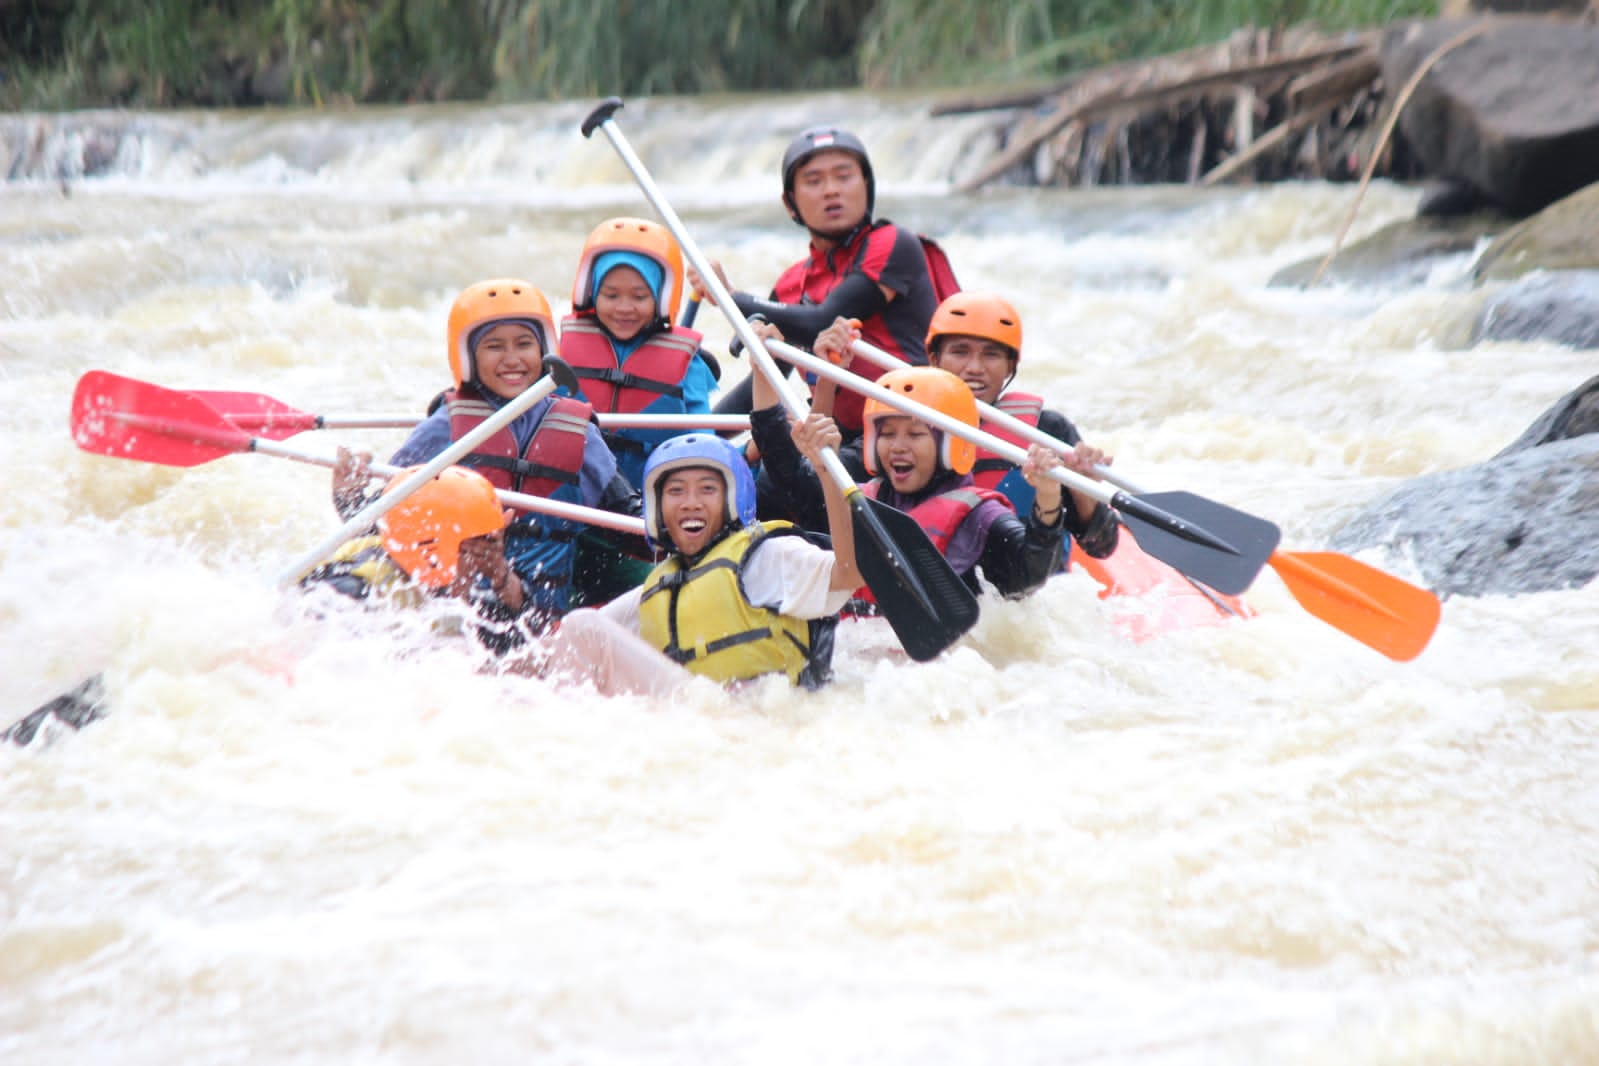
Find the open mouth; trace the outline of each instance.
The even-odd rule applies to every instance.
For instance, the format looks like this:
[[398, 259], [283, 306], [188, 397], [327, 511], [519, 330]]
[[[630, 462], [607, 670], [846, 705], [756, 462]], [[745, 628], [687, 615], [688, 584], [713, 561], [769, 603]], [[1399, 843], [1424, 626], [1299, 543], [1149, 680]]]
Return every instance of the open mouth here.
[[679, 523], [679, 527], [682, 532], [691, 536], [703, 532], [706, 527], [705, 520], [697, 518], [683, 520]]

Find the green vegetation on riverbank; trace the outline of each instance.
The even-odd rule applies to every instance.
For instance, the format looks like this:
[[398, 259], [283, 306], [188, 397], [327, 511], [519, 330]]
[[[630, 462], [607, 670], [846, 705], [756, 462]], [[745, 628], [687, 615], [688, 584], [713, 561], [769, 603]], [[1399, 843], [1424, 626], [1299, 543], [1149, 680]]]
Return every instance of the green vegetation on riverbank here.
[[766, 91], [865, 86], [875, 88], [996, 86], [1056, 77], [1095, 65], [1219, 40], [1238, 27], [1312, 22], [1325, 30], [1369, 26], [1435, 11], [1434, 0], [852, 0], [59, 0], [0, 0], [0, 105], [10, 109], [63, 109], [115, 105], [142, 107], [530, 99], [742, 90]]

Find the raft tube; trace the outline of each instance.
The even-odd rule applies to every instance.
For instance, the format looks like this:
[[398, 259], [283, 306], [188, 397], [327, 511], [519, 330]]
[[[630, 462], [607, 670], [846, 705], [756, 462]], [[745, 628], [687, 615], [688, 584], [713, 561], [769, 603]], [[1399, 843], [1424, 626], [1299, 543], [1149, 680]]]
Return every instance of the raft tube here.
[[1101, 585], [1100, 598], [1111, 602], [1113, 628], [1125, 637], [1141, 642], [1171, 631], [1195, 627], [1217, 625], [1254, 616], [1254, 610], [1238, 596], [1226, 596], [1191, 581], [1180, 572], [1144, 552], [1126, 527], [1119, 531], [1117, 549], [1104, 560], [1087, 556], [1073, 540], [1071, 550], [1071, 566], [1084, 570]]

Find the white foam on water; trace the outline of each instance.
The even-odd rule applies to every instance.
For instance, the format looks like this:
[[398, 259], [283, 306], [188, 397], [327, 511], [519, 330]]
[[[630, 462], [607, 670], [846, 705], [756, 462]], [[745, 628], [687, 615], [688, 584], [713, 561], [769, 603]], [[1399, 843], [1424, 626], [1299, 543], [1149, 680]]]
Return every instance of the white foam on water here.
[[[1599, 824], [1599, 589], [1448, 600], [1435, 641], [1414, 663], [1393, 663], [1303, 610], [1269, 569], [1248, 594], [1256, 619], [1129, 642], [1089, 579], [1071, 574], [1022, 603], [988, 597], [974, 633], [933, 664], [908, 662], [880, 621], [841, 628], [836, 685], [814, 696], [771, 681], [732, 696], [703, 683], [662, 707], [494, 675], [429, 617], [311, 616], [271, 586], [283, 563], [335, 529], [325, 470], [247, 454], [180, 469], [81, 454], [69, 439], [69, 397], [80, 374], [98, 368], [174, 387], [259, 391], [317, 414], [417, 411], [448, 382], [442, 325], [453, 293], [484, 276], [525, 275], [564, 306], [582, 237], [606, 214], [649, 212], [604, 145], [575, 134], [586, 105], [146, 119], [145, 148], [108, 179], [15, 184], [0, 199], [0, 394], [9, 418], [0, 540], [0, 700], [7, 722], [94, 672], [106, 678], [108, 718], [0, 757], [0, 1060], [19, 1063], [322, 1062], [1574, 1062], [1598, 1046], [1592, 846]], [[1276, 268], [1325, 251], [1355, 191], [1317, 184], [1199, 193], [1168, 190], [992, 191], [972, 202], [945, 194], [980, 120], [928, 121], [920, 103], [843, 98], [631, 104], [619, 117], [707, 247], [742, 285], [762, 291], [802, 245], [775, 202], [775, 162], [788, 135], [813, 120], [852, 120], [878, 146], [883, 208], [943, 237], [965, 284], [1010, 294], [1027, 323], [1023, 383], [1048, 395], [1144, 485], [1203, 493], [1278, 521], [1286, 550], [1317, 550], [1363, 503], [1402, 479], [1484, 460], [1593, 370], [1591, 355], [1537, 344], [1461, 346], [1452, 339], [1480, 301], [1449, 269], [1411, 287], [1268, 289]], [[1353, 236], [1409, 213], [1413, 192], [1371, 189]], [[296, 439], [329, 452], [335, 439], [391, 450], [402, 433], [372, 429]], [[1362, 560], [1415, 580], [1409, 561], [1373, 552]], [[727, 331], [709, 310], [700, 319], [718, 345]]]

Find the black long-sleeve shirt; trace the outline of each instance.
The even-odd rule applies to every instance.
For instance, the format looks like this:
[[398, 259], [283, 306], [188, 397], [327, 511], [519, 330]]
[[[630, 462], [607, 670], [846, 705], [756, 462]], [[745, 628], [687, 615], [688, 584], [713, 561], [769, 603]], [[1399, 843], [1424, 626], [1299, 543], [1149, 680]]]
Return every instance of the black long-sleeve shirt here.
[[[1106, 558], [1117, 548], [1119, 527], [1114, 511], [1103, 503], [1097, 503], [1088, 520], [1082, 520], [1075, 506], [1075, 498], [1070, 489], [1063, 488], [1063, 507], [1066, 512], [1066, 531], [1072, 536], [1087, 555], [1096, 558]], [[1040, 411], [1037, 427], [1041, 432], [1074, 447], [1083, 440], [1082, 435], [1064, 414], [1050, 409]]]
[[[1031, 513], [1023, 519], [1008, 511], [991, 522], [978, 562], [961, 576], [974, 592], [979, 592], [978, 571], [1005, 597], [1020, 597], [1038, 588], [1059, 568], [1069, 506], [1064, 506], [1054, 522], [1046, 525]], [[819, 475], [792, 442], [785, 411], [778, 405], [751, 413], [751, 433], [761, 453], [763, 466], [775, 487], [783, 495], [796, 524], [809, 530], [827, 530], [826, 506]]]

